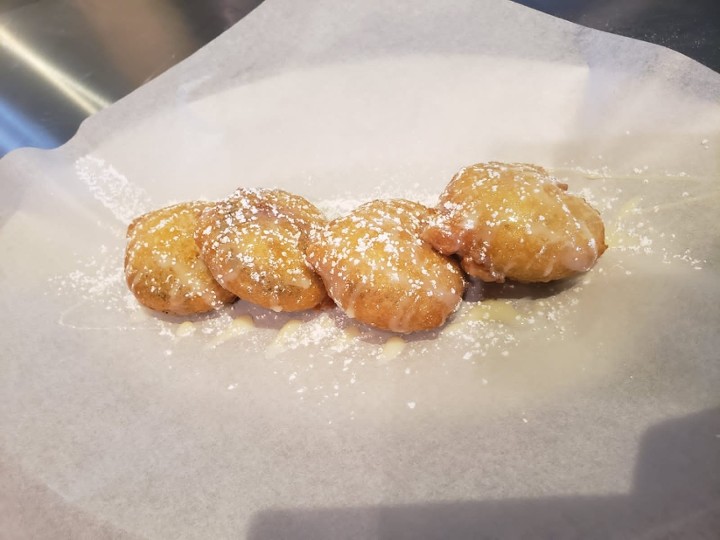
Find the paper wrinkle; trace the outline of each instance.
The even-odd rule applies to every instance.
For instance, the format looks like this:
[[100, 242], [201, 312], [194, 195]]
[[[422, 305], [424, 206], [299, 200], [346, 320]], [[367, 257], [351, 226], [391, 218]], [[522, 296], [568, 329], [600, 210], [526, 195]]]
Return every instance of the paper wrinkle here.
[[[720, 288], [717, 209], [720, 195], [720, 75], [663, 48], [586, 29], [501, 0], [367, 2], [267, 0], [235, 27], [165, 74], [88, 120], [69, 144], [50, 152], [15, 150], [0, 161], [0, 293], [4, 341], [0, 361], [0, 445], [2, 464], [55, 491], [64, 503], [38, 495], [33, 519], [46, 537], [52, 536], [54, 516], [78, 512], [113, 531], [97, 530], [80, 520], [76, 529], [103, 539], [118, 530], [144, 538], [334, 538], [338, 530], [373, 538], [404, 530], [421, 537], [423, 514], [449, 527], [485, 525], [500, 536], [536, 533], [633, 536], [681, 522], [698, 535], [706, 531], [714, 477], [706, 472], [720, 382], [717, 361]], [[186, 318], [158, 316], [139, 307], [123, 284], [124, 228], [138, 213], [176, 201], [223, 197], [239, 186], [276, 186], [299, 193], [335, 215], [375, 197], [407, 197], [431, 204], [456, 169], [473, 161], [531, 161], [547, 167], [603, 213], [610, 247], [590, 273], [552, 288], [476, 286], [445, 329], [409, 336], [394, 359], [382, 357], [389, 334], [373, 331], [338, 313], [276, 314], [241, 302], [210, 315]], [[664, 499], [665, 447], [688, 459], [668, 469], [696, 472], [687, 482], [675, 474]], [[476, 305], [481, 298], [501, 302], [508, 317], [478, 316]], [[591, 515], [614, 515], [629, 507], [621, 519], [591, 520]], [[292, 330], [277, 344], [278, 331], [290, 323]]]

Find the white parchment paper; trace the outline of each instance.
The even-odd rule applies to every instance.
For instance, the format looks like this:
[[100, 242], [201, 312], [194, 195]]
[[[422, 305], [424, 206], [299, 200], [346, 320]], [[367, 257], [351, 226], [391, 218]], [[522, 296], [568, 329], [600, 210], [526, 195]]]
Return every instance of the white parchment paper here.
[[[0, 303], [2, 318], [0, 361], [0, 516], [9, 538], [469, 538], [714, 537], [720, 527], [720, 228], [718, 221], [720, 158], [720, 76], [681, 55], [655, 46], [582, 28], [501, 0], [364, 2], [267, 0], [239, 24], [180, 65], [88, 121], [70, 143], [54, 151], [17, 150], [0, 161]], [[477, 289], [446, 329], [386, 344], [391, 336], [355, 325], [336, 312], [276, 316], [241, 302], [213, 316], [185, 320], [154, 315], [138, 307], [121, 280], [125, 228], [131, 217], [173, 201], [223, 197], [239, 186], [275, 186], [303, 194], [334, 216], [369, 198], [403, 196], [431, 203], [458, 167], [485, 160], [526, 161], [546, 166], [600, 209], [606, 222], [610, 248], [592, 272], [566, 285]]]

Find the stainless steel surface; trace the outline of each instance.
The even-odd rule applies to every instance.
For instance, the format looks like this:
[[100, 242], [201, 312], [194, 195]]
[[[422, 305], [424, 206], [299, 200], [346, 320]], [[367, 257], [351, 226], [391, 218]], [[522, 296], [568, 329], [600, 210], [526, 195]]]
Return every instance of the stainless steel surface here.
[[261, 0], [199, 0], [195, 1], [163, 0], [124, 0], [120, 3], [101, 0], [52, 0], [30, 1], [9, 0], [0, 5], [0, 156], [17, 147], [28, 146], [51, 148], [62, 144], [72, 136], [83, 119], [117, 100], [188, 56], [238, 21], [259, 4]]

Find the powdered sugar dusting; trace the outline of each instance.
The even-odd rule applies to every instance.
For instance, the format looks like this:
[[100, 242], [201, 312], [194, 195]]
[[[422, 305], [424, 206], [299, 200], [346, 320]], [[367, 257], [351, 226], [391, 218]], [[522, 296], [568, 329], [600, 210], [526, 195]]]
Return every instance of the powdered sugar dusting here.
[[215, 280], [226, 289], [243, 299], [276, 311], [300, 311], [312, 308], [324, 302], [327, 296], [320, 279], [307, 265], [305, 259], [305, 247], [309, 240], [326, 221], [322, 213], [304, 198], [281, 190], [255, 189], [240, 188], [231, 196], [207, 208], [200, 217], [195, 238], [202, 257]]
[[422, 237], [444, 255], [456, 254], [461, 257], [463, 267], [467, 273], [490, 282], [502, 282], [507, 279], [529, 282], [546, 282], [564, 278], [589, 270], [604, 251], [603, 226], [599, 215], [583, 200], [566, 192], [568, 186], [556, 180], [543, 168], [530, 164], [489, 162], [464, 167], [452, 179], [441, 195], [437, 211]]
[[378, 327], [399, 332], [408, 332], [437, 327], [455, 310], [461, 299], [464, 281], [458, 265], [453, 261], [441, 255], [420, 239], [420, 234], [431, 213], [426, 206], [403, 199], [384, 199], [363, 204], [350, 213], [330, 222], [307, 251], [307, 260], [322, 278], [329, 294], [348, 316]]
[[103, 159], [93, 156], [85, 156], [76, 160], [75, 167], [77, 176], [85, 182], [93, 196], [121, 222], [127, 224], [150, 208], [149, 198], [143, 189], [136, 184], [132, 183], [123, 175], [111, 165], [107, 164]]
[[[510, 283], [490, 285], [473, 282], [459, 308], [441, 329], [407, 335], [388, 359], [387, 344], [394, 334], [373, 329], [348, 318], [337, 308], [291, 314], [276, 313], [241, 301], [210, 314], [188, 317], [166, 317], [141, 308], [126, 288], [122, 271], [123, 246], [99, 246], [94, 256], [79, 261], [73, 272], [53, 278], [51, 282], [70, 307], [63, 312], [59, 323], [75, 331], [116, 330], [142, 334], [162, 343], [162, 363], [174, 359], [165, 369], [179, 371], [184, 351], [198, 348], [206, 359], [233, 358], [234, 367], [220, 383], [222, 390], [238, 387], [238, 373], [248, 358], [264, 359], [259, 368], [286, 384], [296, 399], [321, 405], [353, 395], [363, 395], [371, 386], [388, 377], [409, 383], [431, 369], [441, 373], [464, 372], [498, 362], [516, 362], [528, 348], [571, 341], [581, 331], [577, 314], [594, 310], [592, 304], [605, 288], [660, 264], [682, 271], [701, 269], [706, 263], [679, 239], [666, 217], [706, 196], [674, 182], [677, 175], [667, 180], [669, 187], [659, 195], [646, 187], [641, 178], [587, 178], [579, 171], [567, 171], [559, 178], [601, 211], [608, 231], [609, 250], [591, 271], [571, 281], [532, 287]], [[402, 196], [432, 204], [438, 193], [398, 189], [312, 201], [330, 217], [347, 213], [362, 203], [383, 196]], [[492, 387], [493, 376], [483, 370], [478, 387]], [[422, 396], [410, 395], [405, 403], [423, 404]], [[650, 182], [663, 182], [654, 176]]]

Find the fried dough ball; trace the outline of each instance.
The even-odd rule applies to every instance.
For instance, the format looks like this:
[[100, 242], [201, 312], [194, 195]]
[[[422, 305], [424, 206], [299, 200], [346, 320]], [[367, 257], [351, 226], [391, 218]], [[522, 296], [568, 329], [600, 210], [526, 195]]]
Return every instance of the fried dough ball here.
[[567, 186], [556, 182], [542, 167], [526, 164], [491, 163], [473, 165], [462, 169], [453, 178], [440, 197], [436, 215], [421, 236], [444, 255], [458, 254], [467, 273], [488, 282], [502, 282], [507, 279], [523, 282], [547, 282], [564, 278], [589, 270], [606, 248], [603, 223], [599, 213], [582, 198], [565, 193]]
[[150, 309], [178, 315], [206, 312], [236, 300], [236, 296], [222, 288], [213, 278], [200, 257], [194, 241], [194, 235], [200, 213], [211, 203], [191, 202], [174, 205], [151, 212], [137, 218], [129, 225], [127, 235], [128, 240], [124, 261], [126, 282], [139, 302]]
[[308, 260], [322, 278], [331, 297], [348, 316], [378, 328], [404, 333], [440, 327], [460, 303], [465, 285], [461, 270], [455, 262], [438, 253], [419, 237], [428, 219], [430, 210], [420, 204], [404, 200], [377, 200], [362, 205], [349, 214], [331, 221], [308, 250]]
[[305, 252], [309, 236], [325, 224], [326, 220], [321, 212], [304, 198], [281, 190], [240, 188], [228, 198], [206, 209], [201, 216], [195, 238], [202, 257], [215, 279], [224, 287], [246, 301], [277, 311], [299, 311], [319, 306], [328, 298], [320, 277], [310, 269], [305, 260]]

